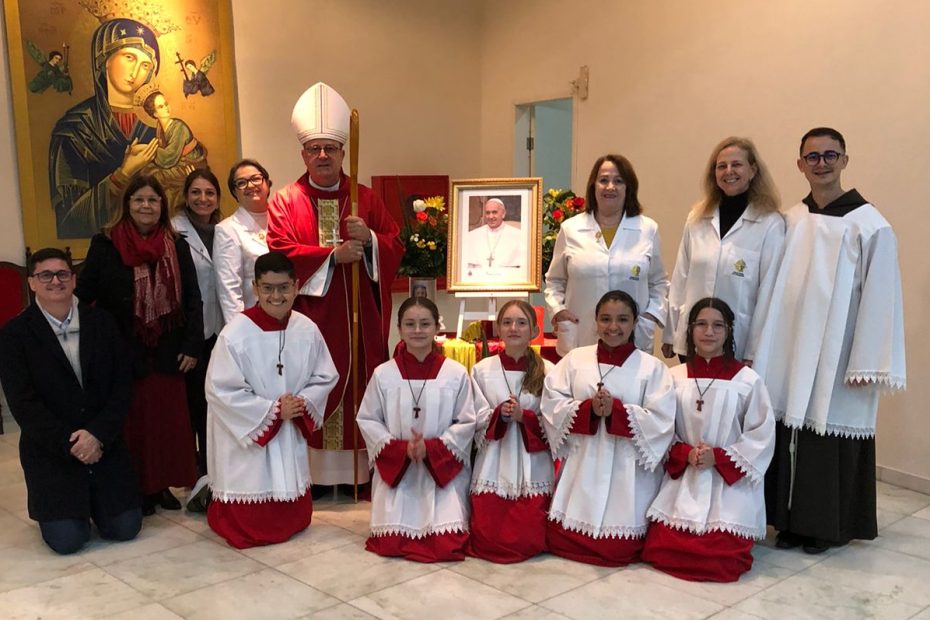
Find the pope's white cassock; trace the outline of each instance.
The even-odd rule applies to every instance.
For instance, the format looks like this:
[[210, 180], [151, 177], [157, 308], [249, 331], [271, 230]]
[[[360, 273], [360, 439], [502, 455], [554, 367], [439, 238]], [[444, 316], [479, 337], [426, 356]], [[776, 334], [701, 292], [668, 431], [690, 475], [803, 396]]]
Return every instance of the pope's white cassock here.
[[[671, 369], [677, 401], [675, 435], [661, 488], [647, 515], [651, 522], [642, 558], [661, 570], [685, 579], [704, 581], [733, 581], [752, 567], [752, 541], [764, 539], [766, 532], [764, 493], [764, 477], [774, 452], [775, 424], [768, 393], [758, 373], [736, 361], [720, 356], [707, 361], [699, 357]], [[713, 448], [715, 463], [714, 468], [704, 469], [689, 466], [688, 453], [702, 443]]]
[[[470, 478], [470, 450], [475, 428], [475, 414], [468, 371], [458, 363], [432, 351], [421, 363], [403, 348], [389, 361], [377, 367], [366, 389], [357, 418], [359, 428], [369, 450], [370, 463], [374, 471], [371, 504], [370, 536], [365, 544], [367, 549], [380, 555], [404, 557], [411, 560], [426, 562], [464, 559], [469, 517], [468, 490]], [[407, 455], [407, 447], [414, 431], [424, 436], [427, 454], [423, 461], [413, 462]]]
[[[511, 563], [526, 560], [545, 550], [546, 523], [554, 476], [553, 464], [539, 414], [540, 396], [524, 391], [523, 386], [527, 368], [526, 357], [514, 360], [503, 351], [498, 355], [483, 359], [471, 369], [477, 421], [475, 439], [478, 452], [475, 462], [471, 488], [472, 511], [469, 550], [471, 555], [499, 563]], [[517, 396], [522, 412], [522, 422], [516, 422], [501, 415], [501, 407], [513, 395]], [[540, 360], [547, 374], [553, 367], [548, 361]]]
[[[852, 189], [821, 210], [810, 196], [786, 213], [787, 231], [785, 254], [770, 301], [760, 299], [769, 309], [754, 366], [768, 387], [779, 428], [779, 445], [769, 473], [771, 481], [768, 499], [769, 520], [777, 529], [842, 544], [852, 538], [872, 538], [876, 535], [874, 445], [879, 393], [904, 388], [906, 380], [902, 291], [895, 233], [879, 211]], [[797, 446], [792, 459], [788, 457], [788, 442]]]
[[468, 232], [463, 248], [466, 264], [466, 279], [474, 277], [484, 277], [513, 279], [522, 277], [525, 272], [524, 263], [527, 258], [527, 242], [519, 226], [515, 227], [504, 222], [496, 229], [492, 229], [486, 224]]
[[[572, 350], [546, 377], [542, 405], [544, 425], [554, 458], [564, 459], [551, 503], [547, 536], [549, 549], [552, 553], [578, 561], [607, 566], [618, 566], [637, 561], [647, 529], [646, 511], [658, 492], [663, 473], [660, 466], [672, 442], [676, 408], [671, 376], [665, 365], [655, 358], [638, 350], [630, 342], [611, 351], [601, 343]], [[603, 419], [592, 412], [591, 401], [601, 381], [614, 398], [613, 412]]]
[[[208, 369], [205, 390], [208, 403], [208, 462], [213, 500], [208, 509], [208, 524], [232, 545], [240, 548], [283, 541], [309, 525], [312, 510], [307, 442], [312, 431], [322, 426], [327, 396], [339, 377], [317, 325], [300, 313], [291, 312], [285, 325], [265, 313], [259, 305], [237, 315], [220, 333]], [[288, 420], [281, 420], [279, 398], [285, 394], [296, 395], [304, 401], [306, 415]]]

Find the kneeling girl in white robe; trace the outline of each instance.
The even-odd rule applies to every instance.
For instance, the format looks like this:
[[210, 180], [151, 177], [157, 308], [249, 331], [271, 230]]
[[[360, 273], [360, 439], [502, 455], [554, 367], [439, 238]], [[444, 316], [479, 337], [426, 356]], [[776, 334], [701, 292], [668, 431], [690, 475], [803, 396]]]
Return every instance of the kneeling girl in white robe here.
[[505, 348], [498, 355], [481, 360], [471, 371], [477, 421], [475, 439], [478, 450], [471, 487], [472, 518], [468, 554], [494, 562], [513, 563], [528, 559], [545, 550], [546, 523], [553, 484], [553, 463], [540, 421], [539, 405], [545, 374], [553, 367], [528, 345], [540, 332], [533, 307], [522, 300], [510, 300], [500, 309], [497, 319], [498, 329]]
[[309, 526], [312, 512], [307, 443], [313, 430], [322, 427], [326, 400], [339, 376], [317, 325], [306, 316], [290, 311], [298, 290], [293, 263], [283, 254], [271, 252], [256, 259], [254, 289], [259, 303], [234, 317], [220, 333], [206, 375], [208, 463], [213, 499], [207, 511], [208, 525], [234, 547], [241, 548], [282, 542]]
[[404, 344], [391, 360], [376, 368], [368, 384], [357, 418], [359, 428], [369, 452], [373, 475], [370, 532], [365, 549], [384, 556], [394, 556], [422, 562], [463, 560], [468, 537], [470, 462], [470, 449], [475, 427], [475, 414], [468, 371], [456, 362], [445, 358], [433, 348], [439, 320], [438, 308], [428, 298], [408, 298], [398, 309], [398, 328]]
[[541, 409], [553, 457], [564, 459], [552, 499], [547, 530], [547, 545], [551, 553], [578, 561], [605, 566], [620, 566], [638, 561], [647, 528], [646, 511], [656, 495], [662, 478], [661, 465], [672, 442], [675, 417], [675, 401], [671, 377], [665, 365], [654, 357], [636, 349], [631, 339], [639, 312], [635, 301], [625, 292], [611, 291], [602, 297], [596, 307], [596, 327], [600, 341], [595, 345], [574, 349], [566, 355], [546, 377]]
[[764, 477], [774, 451], [775, 431], [774, 415], [766, 387], [758, 374], [735, 359], [733, 335], [734, 314], [726, 303], [716, 298], [704, 298], [695, 303], [689, 314], [687, 334], [687, 362], [672, 369], [678, 408], [675, 429], [675, 440], [670, 453], [661, 490], [648, 513], [651, 523], [642, 558], [661, 571], [686, 580], [726, 582], [734, 581], [751, 568], [753, 540], [764, 539], [766, 530]]

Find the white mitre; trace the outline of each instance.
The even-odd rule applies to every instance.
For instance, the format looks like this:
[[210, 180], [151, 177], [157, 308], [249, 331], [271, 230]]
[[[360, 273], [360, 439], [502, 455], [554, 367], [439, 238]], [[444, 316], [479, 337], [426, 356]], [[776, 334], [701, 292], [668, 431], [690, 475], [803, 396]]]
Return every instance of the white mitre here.
[[312, 139], [331, 139], [344, 144], [348, 141], [349, 129], [350, 109], [343, 97], [331, 87], [324, 83], [318, 82], [306, 90], [300, 97], [294, 107], [291, 119], [291, 123], [301, 145], [305, 144]]

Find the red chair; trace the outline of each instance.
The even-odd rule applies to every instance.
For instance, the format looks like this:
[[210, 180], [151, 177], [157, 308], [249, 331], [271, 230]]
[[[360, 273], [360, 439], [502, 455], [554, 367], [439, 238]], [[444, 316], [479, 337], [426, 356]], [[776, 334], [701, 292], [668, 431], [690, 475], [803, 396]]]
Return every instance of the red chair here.
[[[27, 275], [25, 267], [8, 262], [0, 261], [0, 327], [23, 310], [28, 305], [30, 300], [27, 282]], [[0, 412], [0, 434], [3, 434], [2, 412]]]

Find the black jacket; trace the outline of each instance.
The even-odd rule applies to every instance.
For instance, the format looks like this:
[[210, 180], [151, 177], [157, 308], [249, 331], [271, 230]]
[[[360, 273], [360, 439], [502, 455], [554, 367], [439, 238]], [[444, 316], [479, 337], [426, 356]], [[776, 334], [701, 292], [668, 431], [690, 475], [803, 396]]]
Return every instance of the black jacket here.
[[82, 302], [91, 303], [110, 312], [116, 319], [120, 332], [126, 340], [132, 353], [134, 377], [142, 377], [153, 371], [170, 374], [179, 372], [177, 356], [182, 353], [195, 358], [201, 355], [203, 340], [203, 328], [202, 305], [195, 267], [186, 241], [179, 236], [175, 242], [180, 273], [182, 298], [181, 303], [183, 325], [163, 333], [155, 349], [147, 349], [135, 335], [133, 313], [134, 279], [133, 268], [124, 264], [118, 251], [110, 238], [102, 234], [97, 234], [92, 239], [85, 262], [80, 273], [75, 293]]
[[[90, 489], [93, 484], [104, 510], [110, 516], [139, 506], [140, 498], [136, 479], [122, 435], [123, 422], [130, 404], [132, 379], [122, 339], [112, 318], [106, 312], [81, 305], [79, 309], [79, 352], [83, 386], [79, 382], [53, 330], [37, 305], [33, 304], [5, 325], [0, 332], [0, 378], [11, 412], [21, 429], [20, 456], [28, 491], [28, 508], [31, 519], [42, 521], [90, 517]], [[103, 457], [94, 465], [84, 465], [70, 454], [70, 434], [84, 428], [103, 443]]]

